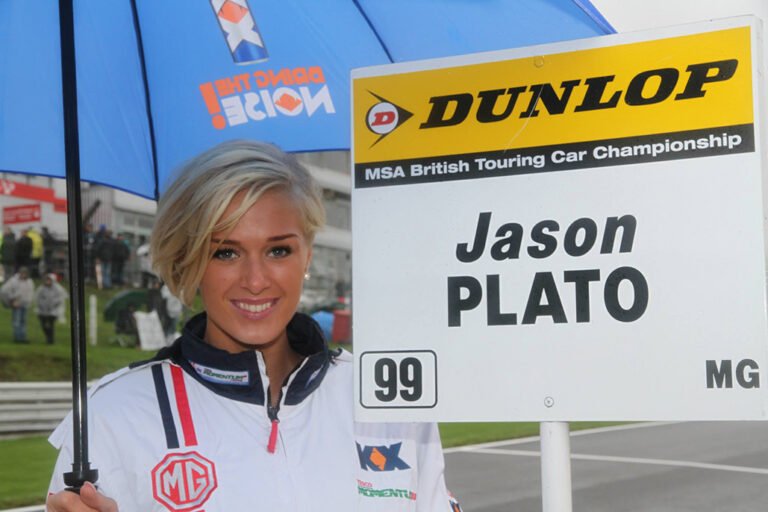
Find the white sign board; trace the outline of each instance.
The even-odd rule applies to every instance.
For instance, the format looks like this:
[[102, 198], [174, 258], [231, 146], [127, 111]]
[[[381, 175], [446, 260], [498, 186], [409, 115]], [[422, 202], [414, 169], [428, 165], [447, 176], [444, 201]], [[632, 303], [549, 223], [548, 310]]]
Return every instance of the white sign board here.
[[354, 339], [357, 415], [363, 421], [524, 421], [765, 419], [768, 411], [765, 236], [762, 123], [760, 26], [750, 17], [726, 21], [478, 55], [356, 70], [353, 74], [354, 162], [353, 219]]

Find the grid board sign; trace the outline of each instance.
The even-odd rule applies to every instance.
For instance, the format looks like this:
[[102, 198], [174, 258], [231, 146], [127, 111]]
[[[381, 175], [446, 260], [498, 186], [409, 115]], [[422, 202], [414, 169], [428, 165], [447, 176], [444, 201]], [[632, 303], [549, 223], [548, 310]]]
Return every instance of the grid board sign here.
[[536, 47], [360, 69], [353, 72], [353, 318], [357, 418], [368, 421], [766, 420], [767, 354], [763, 119], [761, 27], [748, 17], [625, 35], [608, 36]]

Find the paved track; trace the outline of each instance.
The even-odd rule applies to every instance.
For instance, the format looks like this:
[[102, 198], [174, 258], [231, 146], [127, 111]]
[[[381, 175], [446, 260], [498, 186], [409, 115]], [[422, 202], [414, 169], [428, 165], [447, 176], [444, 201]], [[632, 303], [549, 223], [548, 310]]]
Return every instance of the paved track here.
[[[751, 512], [768, 510], [768, 425], [761, 422], [693, 422], [689, 423], [652, 423], [573, 433], [571, 439], [573, 496], [573, 512]], [[449, 487], [460, 500], [466, 512], [541, 512], [541, 492], [539, 444], [537, 438], [486, 444], [446, 450], [447, 480]]]

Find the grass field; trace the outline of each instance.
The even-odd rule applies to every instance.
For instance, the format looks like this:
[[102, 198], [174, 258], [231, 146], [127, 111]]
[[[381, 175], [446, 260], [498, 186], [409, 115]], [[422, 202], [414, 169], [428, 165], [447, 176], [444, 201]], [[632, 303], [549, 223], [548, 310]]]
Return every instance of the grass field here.
[[[27, 320], [27, 333], [30, 344], [17, 344], [12, 342], [11, 310], [0, 306], [0, 381], [67, 381], [71, 380], [70, 343], [70, 326], [68, 317], [65, 323], [56, 322], [55, 345], [47, 345], [33, 308], [28, 309]], [[131, 362], [151, 357], [152, 353], [142, 351], [134, 347], [121, 347], [116, 341], [115, 323], [106, 321], [103, 317], [103, 312], [110, 299], [122, 290], [98, 290], [94, 287], [86, 286], [85, 299], [87, 306], [91, 295], [95, 295], [97, 299], [97, 345], [90, 345], [91, 333], [86, 332], [88, 372], [89, 379], [93, 379], [123, 367]], [[90, 325], [90, 311], [86, 305], [85, 320], [86, 330]]]

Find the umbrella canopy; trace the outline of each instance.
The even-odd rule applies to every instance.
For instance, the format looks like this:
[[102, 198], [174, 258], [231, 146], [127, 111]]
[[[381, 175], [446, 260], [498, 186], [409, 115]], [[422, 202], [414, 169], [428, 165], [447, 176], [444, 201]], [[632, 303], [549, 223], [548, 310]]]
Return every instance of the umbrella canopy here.
[[179, 163], [224, 139], [247, 138], [270, 141], [291, 152], [350, 148], [349, 71], [355, 67], [492, 50], [605, 34], [614, 31], [587, 0], [198, 0], [59, 0], [57, 10], [53, 1], [2, 0], [0, 10], [0, 170], [67, 178], [73, 365], [73, 471], [64, 475], [65, 482], [74, 489], [99, 477], [88, 461], [84, 313], [80, 179], [103, 184], [151, 198], [157, 197], [166, 178]]
[[141, 311], [147, 308], [149, 295], [146, 289], [137, 289], [135, 290], [125, 290], [118, 293], [109, 300], [104, 307], [103, 316], [106, 321], [115, 322], [123, 310], [127, 310], [132, 309], [136, 311]]
[[[594, 36], [614, 31], [588, 0], [203, 0], [191, 2], [186, 0], [74, 0], [81, 179], [155, 198], [170, 172], [184, 160], [221, 141], [242, 137], [270, 141], [289, 151], [349, 149], [349, 70], [356, 67], [492, 50]], [[65, 177], [65, 159], [58, 12], [53, 1], [32, 4], [27, 0], [3, 0], [0, 11], [0, 171]]]

